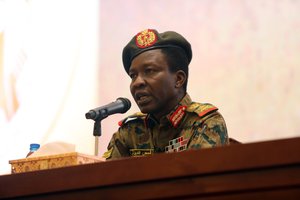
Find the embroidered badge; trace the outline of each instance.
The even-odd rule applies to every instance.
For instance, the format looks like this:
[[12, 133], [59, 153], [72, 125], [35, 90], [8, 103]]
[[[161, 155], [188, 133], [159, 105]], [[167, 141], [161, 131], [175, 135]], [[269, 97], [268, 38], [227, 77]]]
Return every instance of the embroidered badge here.
[[167, 153], [178, 152], [185, 151], [187, 148], [188, 139], [184, 139], [182, 135], [181, 137], [179, 137], [169, 141], [169, 146], [166, 146], [165, 148], [165, 152]]
[[106, 158], [110, 158], [112, 154], [113, 148], [114, 147], [111, 148], [107, 151], [104, 153], [102, 157], [108, 159]]
[[177, 127], [180, 121], [181, 121], [184, 116], [186, 108], [186, 106], [179, 106], [174, 113], [170, 116], [170, 120], [173, 126], [176, 127]]
[[130, 149], [130, 156], [136, 157], [139, 156], [145, 156], [152, 155], [154, 153], [154, 149]]
[[154, 31], [150, 29], [146, 29], [148, 30], [145, 30], [141, 32], [136, 35], [136, 45], [141, 48], [144, 48], [154, 45], [157, 40], [157, 37]]

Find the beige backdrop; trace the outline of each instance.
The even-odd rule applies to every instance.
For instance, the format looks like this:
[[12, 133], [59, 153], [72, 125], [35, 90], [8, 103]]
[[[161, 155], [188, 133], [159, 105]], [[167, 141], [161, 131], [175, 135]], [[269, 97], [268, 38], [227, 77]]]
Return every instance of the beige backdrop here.
[[92, 134], [92, 123], [84, 118], [84, 114], [92, 107], [99, 106], [99, 84], [97, 75], [99, 70], [98, 55], [99, 39], [99, 0], [13, 0], [0, 0], [0, 137], [0, 174], [11, 172], [8, 160], [20, 159], [25, 157], [29, 150], [30, 143], [38, 143], [42, 145], [54, 141], [60, 141], [75, 144], [78, 152], [89, 154], [94, 154], [94, 138]]

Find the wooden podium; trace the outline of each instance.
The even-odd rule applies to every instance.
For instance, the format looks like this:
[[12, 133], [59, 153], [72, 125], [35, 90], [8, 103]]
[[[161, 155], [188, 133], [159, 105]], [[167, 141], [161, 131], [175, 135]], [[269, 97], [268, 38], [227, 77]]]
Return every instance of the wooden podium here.
[[300, 138], [278, 140], [244, 144], [239, 144], [223, 147], [178, 153], [156, 155], [148, 157], [133, 158], [69, 167], [0, 176], [0, 199], [10, 198], [15, 199], [86, 199], [90, 200], [97, 199], [207, 199], [211, 200], [222, 199], [230, 200], [252, 199], [300, 199]]

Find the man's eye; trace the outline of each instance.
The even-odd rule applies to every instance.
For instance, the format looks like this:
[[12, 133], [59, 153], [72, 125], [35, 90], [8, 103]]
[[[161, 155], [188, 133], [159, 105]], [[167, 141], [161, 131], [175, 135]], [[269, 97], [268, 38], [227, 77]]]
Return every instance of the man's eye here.
[[136, 74], [132, 73], [128, 75], [131, 77], [129, 78], [134, 79], [136, 76]]
[[148, 69], [146, 69], [145, 72], [146, 75], [152, 74], [156, 71], [150, 68]]

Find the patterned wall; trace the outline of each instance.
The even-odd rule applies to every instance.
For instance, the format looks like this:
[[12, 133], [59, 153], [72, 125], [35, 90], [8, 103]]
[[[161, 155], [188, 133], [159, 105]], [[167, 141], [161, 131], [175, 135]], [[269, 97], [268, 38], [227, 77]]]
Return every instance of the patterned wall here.
[[[109, 0], [111, 1], [101, 1], [101, 44], [100, 59], [101, 100], [103, 104], [111, 101], [120, 96], [130, 97], [134, 106], [128, 113], [138, 111], [129, 91], [129, 80], [122, 66], [121, 57], [122, 49], [133, 36], [141, 30], [148, 28], [154, 28], [161, 32], [172, 30], [179, 32], [189, 40], [192, 46], [194, 56], [190, 66], [190, 74], [188, 90], [194, 101], [214, 103], [225, 117], [230, 136], [243, 142], [249, 142], [289, 137], [300, 136], [300, 109], [299, 105], [300, 95], [299, 87], [300, 83], [300, 1], [285, 0], [281, 1], [271, 0], [214, 0], [188, 0], [143, 1], [137, 0], [126, 1]], [[103, 121], [103, 149], [117, 126], [117, 121], [124, 117], [117, 115]]]

